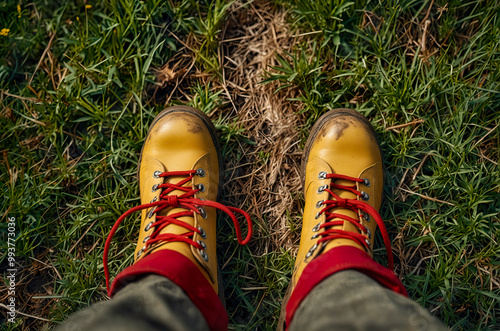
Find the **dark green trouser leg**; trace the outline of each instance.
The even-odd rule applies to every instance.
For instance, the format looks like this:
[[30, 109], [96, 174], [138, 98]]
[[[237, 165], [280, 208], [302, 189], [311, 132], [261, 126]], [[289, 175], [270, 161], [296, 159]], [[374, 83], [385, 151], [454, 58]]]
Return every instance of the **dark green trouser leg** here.
[[385, 331], [398, 330], [421, 331], [436, 330], [448, 330], [445, 326], [422, 307], [410, 299], [384, 288], [375, 281], [362, 273], [352, 270], [347, 270], [336, 273], [323, 281], [312, 290], [300, 305], [295, 314], [289, 329], [290, 331], [337, 330], [381, 330]]
[[55, 330], [60, 331], [78, 331], [83, 330], [104, 331], [121, 330], [119, 331], [138, 330], [208, 330], [208, 327], [201, 313], [181, 289], [167, 278], [156, 275], [149, 275], [126, 286], [115, 295], [112, 300], [95, 304], [70, 316], [65, 322]]
[[[318, 330], [448, 330], [445, 326], [415, 302], [384, 288], [367, 276], [357, 271], [349, 270], [336, 273], [315, 287], [298, 308], [290, 327], [290, 331]], [[112, 300], [96, 304], [74, 314], [63, 324], [58, 327], [56, 331], [103, 330], [209, 330], [201, 313], [182, 290], [168, 279], [158, 275], [150, 275], [130, 284], [117, 293]]]

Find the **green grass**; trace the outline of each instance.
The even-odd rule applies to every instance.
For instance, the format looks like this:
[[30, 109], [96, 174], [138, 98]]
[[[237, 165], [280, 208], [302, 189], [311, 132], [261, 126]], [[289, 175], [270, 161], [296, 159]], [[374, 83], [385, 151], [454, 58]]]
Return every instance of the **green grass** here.
[[[136, 175], [137, 157], [151, 121], [164, 107], [176, 103], [191, 104], [210, 114], [220, 134], [224, 157], [238, 161], [246, 158], [239, 146], [251, 144], [221, 86], [218, 46], [229, 4], [222, 1], [154, 1], [110, 0], [92, 4], [87, 10], [83, 1], [59, 5], [47, 0], [38, 0], [26, 5], [9, 0], [0, 4], [0, 29], [10, 29], [8, 36], [0, 36], [0, 129], [2, 158], [0, 164], [1, 194], [0, 250], [6, 251], [7, 215], [16, 218], [16, 256], [24, 279], [18, 285], [19, 310], [50, 319], [52, 323], [19, 317], [17, 325], [7, 324], [7, 329], [50, 326], [65, 319], [71, 312], [105, 298], [102, 253], [105, 239], [113, 223], [122, 213], [139, 202]], [[356, 109], [371, 120], [382, 144], [386, 170], [385, 202], [381, 212], [392, 236], [397, 268], [411, 296], [454, 330], [495, 329], [500, 325], [500, 291], [499, 287], [500, 225], [500, 128], [500, 6], [497, 1], [436, 1], [428, 12], [431, 1], [292, 1], [276, 2], [289, 10], [289, 20], [298, 33], [309, 33], [291, 54], [276, 54], [279, 66], [269, 69], [266, 81], [278, 80], [282, 89], [295, 90], [304, 121], [300, 130], [304, 142], [313, 122], [330, 108], [347, 107]], [[229, 220], [219, 218], [219, 259], [226, 264], [223, 274], [231, 326], [236, 329], [275, 329], [282, 298], [291, 276], [292, 257], [286, 249], [257, 256], [255, 247], [269, 235], [264, 224], [255, 224], [261, 235], [248, 247], [237, 247]], [[161, 88], [153, 70], [194, 51], [195, 68], [207, 75], [186, 79], [178, 89], [172, 82]], [[111, 252], [110, 267], [114, 274], [131, 263], [139, 217], [131, 218], [119, 229]], [[51, 283], [51, 294], [36, 286], [38, 280]], [[384, 264], [385, 253], [379, 248], [375, 258]], [[301, 192], [293, 192], [297, 204], [303, 204]], [[50, 50], [37, 65], [54, 33]], [[295, 216], [291, 218], [290, 228], [300, 228]], [[2, 270], [7, 267], [4, 254], [0, 258]], [[425, 20], [429, 20], [424, 40], [422, 44]], [[389, 127], [414, 122], [402, 128]], [[190, 61], [180, 64], [188, 69]]]

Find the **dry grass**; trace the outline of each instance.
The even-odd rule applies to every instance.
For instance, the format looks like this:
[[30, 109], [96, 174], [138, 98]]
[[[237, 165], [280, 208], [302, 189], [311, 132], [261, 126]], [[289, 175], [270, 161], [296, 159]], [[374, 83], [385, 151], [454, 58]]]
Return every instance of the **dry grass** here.
[[300, 168], [301, 151], [299, 129], [304, 123], [304, 118], [297, 114], [298, 104], [286, 99], [293, 96], [293, 89], [284, 89], [275, 94], [276, 86], [261, 84], [266, 70], [278, 64], [275, 54], [290, 51], [298, 41], [296, 37], [291, 35], [284, 8], [277, 8], [264, 1], [257, 1], [243, 8], [240, 2], [235, 3], [223, 32], [223, 38], [221, 42], [220, 61], [223, 67], [224, 87], [237, 110], [239, 121], [244, 128], [246, 136], [256, 144], [242, 146], [244, 153], [244, 163], [235, 163], [233, 158], [226, 160], [226, 167], [231, 170], [225, 189], [228, 195], [241, 197], [236, 203], [247, 208], [258, 225], [256, 234], [259, 244], [254, 247], [256, 254], [260, 255], [283, 248], [292, 250], [298, 246], [298, 231], [290, 232], [290, 222], [301, 218], [301, 208], [296, 193], [301, 191]]

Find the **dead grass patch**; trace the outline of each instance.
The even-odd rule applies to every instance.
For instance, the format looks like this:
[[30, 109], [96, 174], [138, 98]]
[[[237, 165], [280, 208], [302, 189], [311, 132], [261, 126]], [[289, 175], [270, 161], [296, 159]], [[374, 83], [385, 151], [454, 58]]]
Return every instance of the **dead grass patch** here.
[[261, 84], [266, 70], [271, 66], [278, 65], [275, 54], [287, 51], [291, 52], [299, 37], [291, 35], [284, 8], [277, 8], [265, 1], [257, 1], [243, 7], [241, 2], [235, 3], [223, 31], [219, 56], [220, 62], [223, 68], [223, 85], [233, 105], [237, 108], [238, 120], [245, 129], [245, 135], [256, 144], [240, 146], [244, 152], [244, 162], [235, 162], [235, 158], [226, 159], [226, 169], [230, 169], [229, 176], [225, 186], [226, 198], [240, 196], [234, 203], [248, 209], [252, 217], [257, 223], [255, 239], [259, 241], [253, 248], [255, 254], [259, 255], [282, 249], [296, 249], [301, 231], [290, 231], [290, 222], [299, 223], [301, 218], [301, 207], [297, 192], [301, 192], [300, 167], [301, 153], [299, 128], [304, 125], [305, 119], [298, 114], [299, 104], [288, 99], [294, 96], [293, 89], [283, 89], [276, 93], [277, 84]]

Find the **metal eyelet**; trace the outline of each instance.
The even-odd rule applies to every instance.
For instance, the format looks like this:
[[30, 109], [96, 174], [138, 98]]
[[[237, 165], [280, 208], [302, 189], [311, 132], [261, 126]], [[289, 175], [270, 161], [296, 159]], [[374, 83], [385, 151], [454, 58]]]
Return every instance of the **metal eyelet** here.
[[318, 194], [320, 194], [324, 192], [324, 190], [328, 188], [328, 185], [323, 185], [319, 187], [317, 191]]
[[207, 218], [207, 214], [204, 208], [202, 207], [198, 207], [198, 209], [200, 213], [201, 216], [205, 219]]
[[317, 244], [314, 244], [308, 252], [305, 257], [308, 258], [313, 255], [314, 252], [318, 246]]
[[154, 184], [152, 187], [152, 192], [154, 192], [158, 190], [159, 184]]
[[139, 252], [137, 254], [137, 258], [139, 258], [145, 250], [146, 248], [146, 246], [143, 246]]
[[324, 180], [322, 179], [327, 179], [327, 172], [323, 171], [321, 171], [320, 173], [319, 171], [318, 178], [319, 179]]
[[321, 216], [320, 212], [319, 212], [315, 215], [315, 219], [317, 219]]
[[156, 196], [149, 202], [152, 203], [153, 203], [157, 201], [157, 197]]
[[361, 195], [362, 199], [366, 201], [369, 200], [369, 196], [366, 192], [362, 191], [361, 190]]
[[325, 200], [321, 200], [316, 203], [316, 208], [321, 208]]
[[143, 241], [143, 243], [146, 243], [150, 238], [150, 236], [146, 236]]
[[198, 188], [202, 193], [205, 192], [205, 186], [204, 185], [200, 183], [199, 185], [198, 183]]
[[204, 250], [207, 248], [206, 244], [202, 241], [201, 240], [197, 240], [197, 243], [201, 245]]
[[371, 221], [370, 216], [368, 213], [364, 212], [362, 212], [363, 214], [363, 218], [368, 222], [370, 222]]
[[160, 171], [154, 171], [153, 176], [155, 178], [160, 178], [160, 176], [162, 172]]
[[363, 178], [363, 184], [368, 187], [370, 187], [370, 182], [367, 178]]
[[367, 245], [371, 247], [371, 242], [367, 239], [365, 237], [365, 243], [367, 243]]
[[200, 177], [204, 177], [205, 176], [205, 172], [204, 169], [200, 168], [196, 170], [196, 175]]
[[148, 218], [152, 218], [155, 210], [156, 210], [156, 206], [155, 206], [149, 211], [148, 216]]
[[372, 235], [371, 231], [369, 231], [371, 230], [367, 228], [366, 230], [368, 231], [366, 231], [369, 239], [371, 239]]
[[315, 234], [310, 238], [314, 240], [315, 239], [319, 237], [319, 234]]
[[204, 261], [208, 262], [209, 258], [207, 253], [203, 250], [198, 250], [200, 254], [200, 255], [203, 259]]
[[200, 230], [199, 235], [202, 237], [200, 238], [207, 239], [207, 237], [206, 233], [203, 228], [199, 227], [198, 228], [199, 232]]
[[319, 223], [315, 225], [312, 230], [314, 232], [316, 232], [320, 230], [321, 223]]
[[154, 222], [152, 221], [149, 223], [148, 223], [144, 229], [144, 231], [149, 231], [151, 227]]

